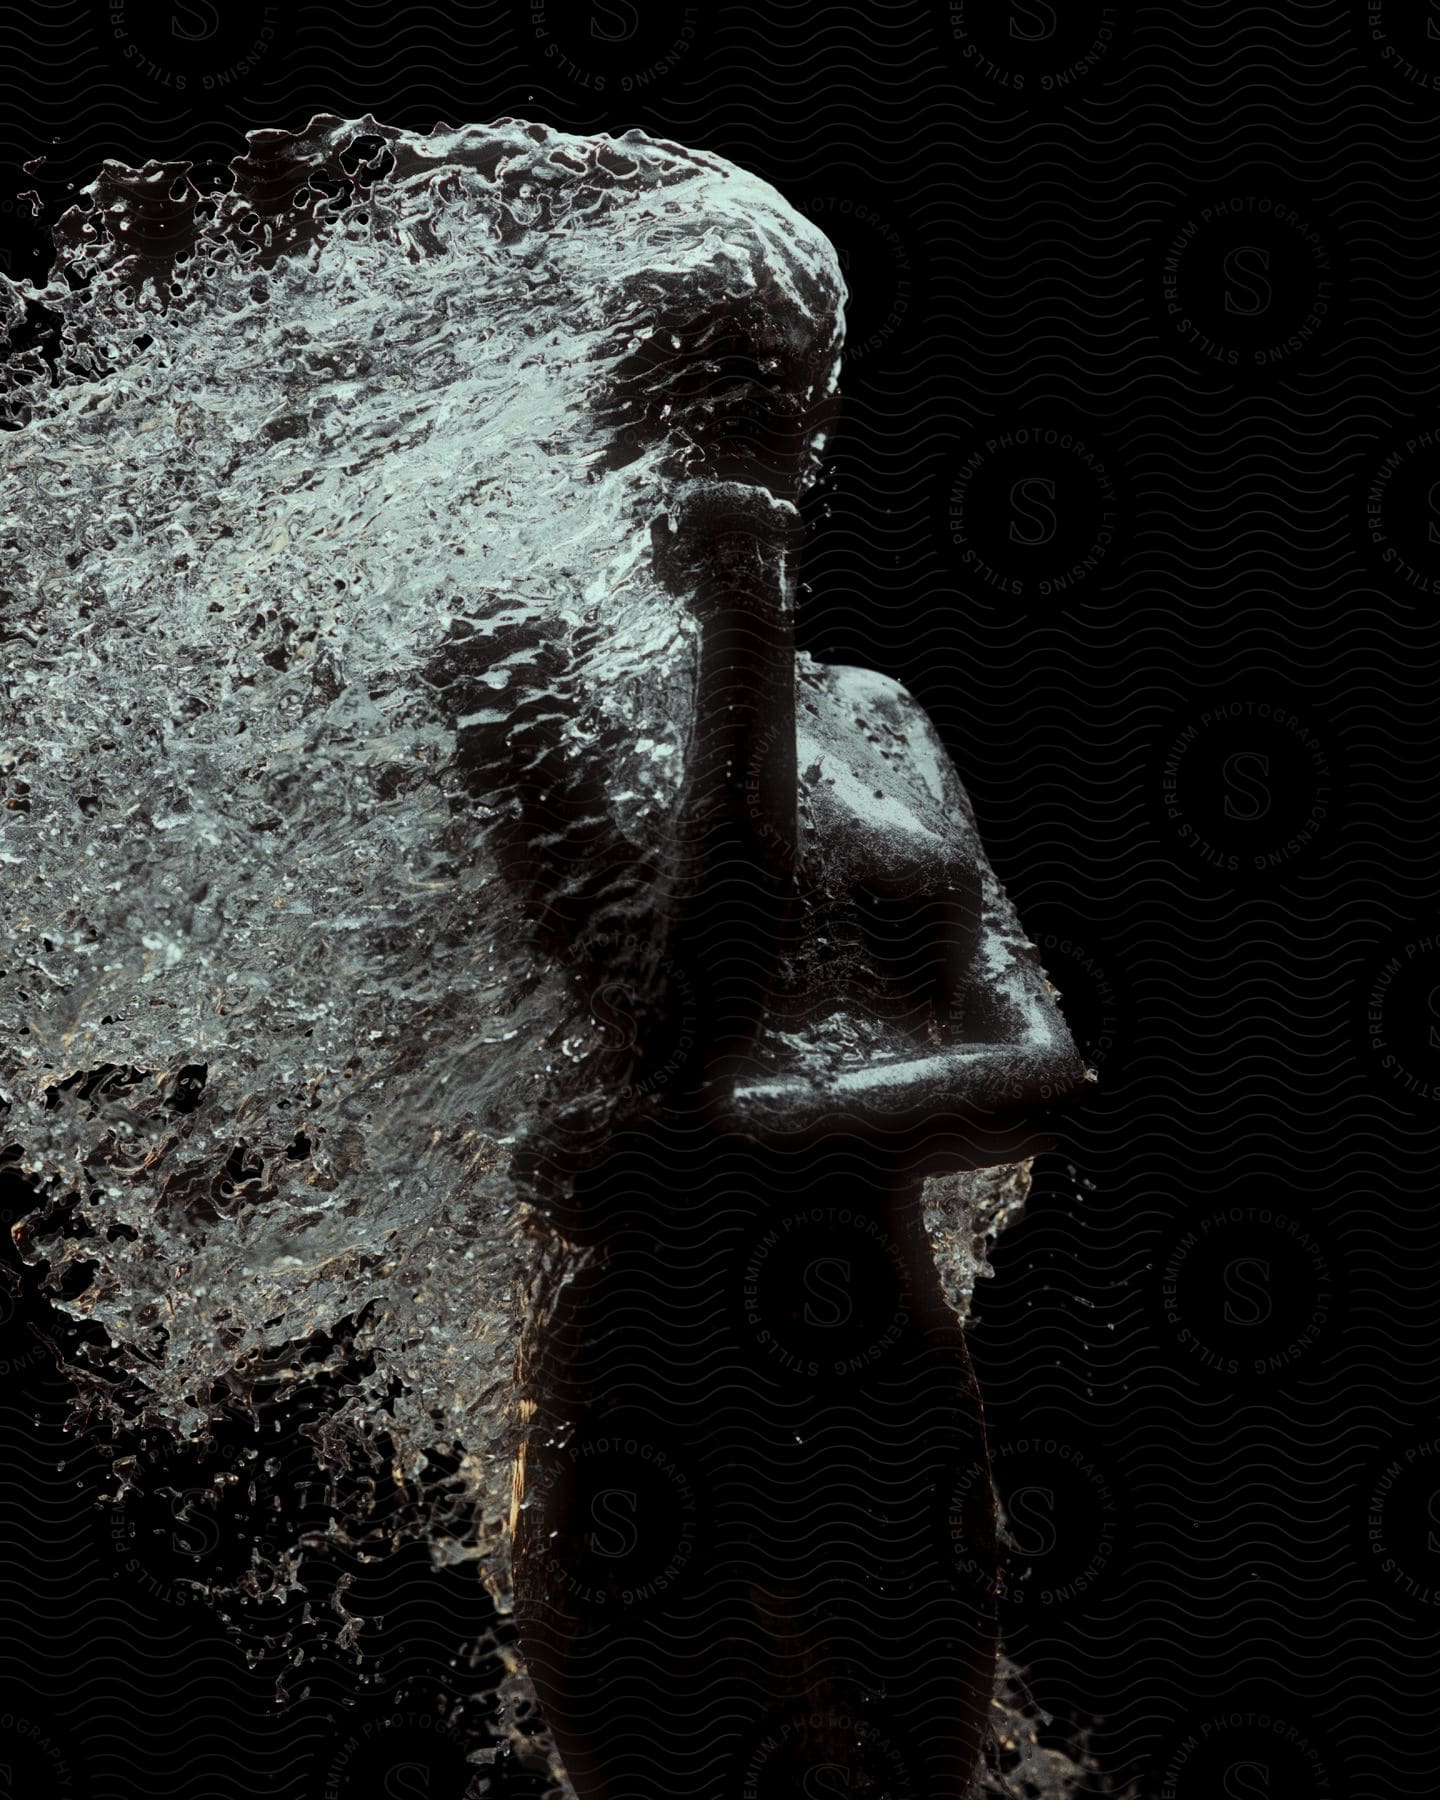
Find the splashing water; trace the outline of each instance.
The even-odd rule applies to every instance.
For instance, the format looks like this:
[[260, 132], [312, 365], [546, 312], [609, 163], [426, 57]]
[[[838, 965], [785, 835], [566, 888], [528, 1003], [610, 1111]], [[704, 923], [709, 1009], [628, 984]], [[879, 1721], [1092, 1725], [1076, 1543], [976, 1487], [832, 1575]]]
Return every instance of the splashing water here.
[[[582, 1256], [541, 1223], [525, 1151], [558, 1108], [615, 1089], [618, 1057], [592, 1002], [596, 972], [644, 999], [658, 977], [644, 925], [684, 777], [699, 653], [694, 613], [656, 577], [652, 541], [673, 526], [676, 497], [754, 409], [755, 374], [732, 417], [718, 350], [701, 428], [676, 430], [670, 403], [626, 405], [667, 355], [665, 297], [688, 282], [698, 317], [752, 309], [773, 322], [777, 368], [793, 316], [822, 321], [799, 411], [812, 479], [824, 437], [813, 421], [836, 381], [843, 285], [828, 242], [768, 186], [722, 161], [643, 137], [579, 139], [517, 121], [421, 136], [325, 117], [298, 133], [254, 132], [229, 190], [202, 194], [185, 164], [109, 165], [56, 229], [58, 264], [39, 291], [0, 278], [3, 544], [3, 698], [0, 702], [0, 1101], [39, 1203], [16, 1238], [73, 1327], [66, 1354], [89, 1427], [201, 1449], [238, 1419], [267, 1417], [300, 1391], [321, 1398], [312, 1442], [337, 1542], [422, 1539], [438, 1563], [475, 1562], [507, 1605], [506, 1522], [519, 1432], [517, 1358], [539, 1295], [575, 1274]], [[964, 1316], [991, 1237], [1023, 1202], [1028, 1164], [928, 1183], [926, 1221], [951, 1304]], [[299, 1541], [248, 1565], [250, 1591], [284, 1594], [298, 1578]], [[518, 1665], [505, 1689], [512, 1716], [530, 1706]], [[130, 1453], [114, 1462], [121, 1488], [144, 1473]]]

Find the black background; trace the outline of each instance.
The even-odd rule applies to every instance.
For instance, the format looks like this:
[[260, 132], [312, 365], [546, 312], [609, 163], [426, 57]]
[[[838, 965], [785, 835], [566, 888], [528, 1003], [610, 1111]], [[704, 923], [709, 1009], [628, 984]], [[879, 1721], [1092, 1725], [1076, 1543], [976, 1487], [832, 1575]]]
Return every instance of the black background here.
[[[14, 279], [43, 274], [45, 233], [18, 193], [35, 185], [50, 219], [105, 158], [228, 160], [250, 129], [335, 111], [419, 129], [515, 114], [579, 131], [643, 128], [755, 168], [832, 235], [853, 289], [842, 430], [817, 495], [801, 636], [815, 655], [894, 673], [930, 708], [973, 796], [990, 856], [1041, 951], [1101, 1085], [1042, 1162], [1028, 1216], [999, 1246], [973, 1334], [999, 1484], [1013, 1515], [1007, 1640], [1047, 1710], [1092, 1725], [1102, 1764], [1145, 1796], [1428, 1794], [1440, 1572], [1440, 1429], [1433, 1353], [1440, 1258], [1433, 1175], [1440, 1064], [1440, 925], [1435, 914], [1437, 584], [1440, 580], [1440, 4], [1324, 0], [1301, 8], [909, 0], [869, 7], [717, 4], [133, 5], [8, 8], [0, 18], [0, 261]], [[308, 1696], [276, 1709], [274, 1660], [245, 1651], [173, 1578], [210, 1524], [97, 1506], [101, 1459], [62, 1434], [63, 1398], [21, 1301], [4, 1301], [0, 1792], [130, 1796], [460, 1794], [460, 1747], [437, 1721], [435, 1695], [484, 1680], [465, 1655], [487, 1617], [474, 1583], [407, 1561], [365, 1573], [346, 1605], [385, 1615], [363, 1662], [292, 1604], [279, 1610], [312, 1647]]]

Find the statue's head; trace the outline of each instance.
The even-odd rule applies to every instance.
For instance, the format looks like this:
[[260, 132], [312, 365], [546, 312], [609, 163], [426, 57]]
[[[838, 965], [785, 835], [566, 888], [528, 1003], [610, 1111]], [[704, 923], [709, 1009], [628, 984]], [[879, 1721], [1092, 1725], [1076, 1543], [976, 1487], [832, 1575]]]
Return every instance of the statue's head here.
[[70, 1311], [100, 1326], [154, 1418], [195, 1440], [284, 1346], [345, 1341], [357, 1372], [336, 1399], [338, 1427], [375, 1441], [375, 1396], [386, 1395], [385, 1454], [418, 1492], [431, 1449], [451, 1451], [481, 1550], [504, 1530], [517, 1347], [537, 1269], [555, 1254], [529, 1205], [637, 1119], [683, 1116], [773, 1140], [845, 1128], [961, 1168], [1012, 1155], [1033, 1109], [1084, 1079], [1040, 968], [982, 854], [967, 798], [927, 718], [894, 681], [794, 655], [800, 507], [833, 420], [845, 291], [828, 241], [765, 184], [716, 158], [642, 136], [583, 139], [515, 121], [421, 136], [323, 117], [298, 134], [257, 132], [229, 190], [201, 193], [183, 165], [109, 166], [57, 230], [60, 259], [47, 288], [0, 293], [19, 342], [6, 369], [15, 428], [0, 443], [5, 519], [0, 1078], [9, 1135], [53, 1203], [22, 1235]]

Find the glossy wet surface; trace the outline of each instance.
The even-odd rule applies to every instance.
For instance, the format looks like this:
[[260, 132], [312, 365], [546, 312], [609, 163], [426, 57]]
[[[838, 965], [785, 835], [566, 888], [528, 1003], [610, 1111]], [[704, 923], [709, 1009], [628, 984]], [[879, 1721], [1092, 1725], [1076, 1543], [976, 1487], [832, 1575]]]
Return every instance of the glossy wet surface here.
[[978, 1404], [960, 1334], [942, 1298], [919, 1216], [918, 1192], [826, 1157], [785, 1160], [717, 1142], [702, 1157], [653, 1141], [624, 1150], [580, 1186], [573, 1225], [593, 1247], [589, 1266], [564, 1289], [531, 1373], [543, 1406], [526, 1448], [515, 1570], [520, 1635], [546, 1713], [583, 1800], [683, 1792], [713, 1800], [835, 1791], [934, 1800], [964, 1792], [993, 1678], [994, 1521]]

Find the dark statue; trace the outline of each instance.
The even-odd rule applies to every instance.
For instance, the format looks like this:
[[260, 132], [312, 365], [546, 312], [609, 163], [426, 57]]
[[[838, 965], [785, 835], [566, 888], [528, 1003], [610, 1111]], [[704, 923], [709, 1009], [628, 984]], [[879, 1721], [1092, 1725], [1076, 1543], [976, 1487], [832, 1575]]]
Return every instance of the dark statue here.
[[[334, 1487], [335, 1532], [363, 1541], [380, 1484], [389, 1536], [422, 1536], [440, 1561], [473, 1560], [516, 1625], [504, 1754], [580, 1800], [838, 1793], [959, 1798], [983, 1756], [996, 1670], [996, 1516], [961, 1324], [987, 1240], [1021, 1204], [1045, 1112], [1087, 1081], [1036, 956], [986, 861], [966, 795], [926, 715], [895, 681], [795, 653], [801, 511], [835, 422], [845, 291], [830, 243], [767, 185], [715, 157], [642, 136], [582, 139], [518, 121], [419, 135], [325, 116], [300, 133], [255, 132], [228, 185], [202, 188], [184, 163], [106, 169], [56, 229], [59, 262], [43, 290], [3, 282], [5, 548], [0, 1096], [37, 1200], [16, 1241], [76, 1330], [66, 1355], [93, 1430], [163, 1432], [190, 1446], [289, 1379], [333, 1376], [314, 1455]], [[267, 1578], [283, 1585], [303, 1550], [280, 1547]]]

